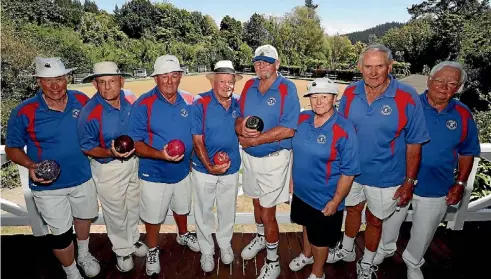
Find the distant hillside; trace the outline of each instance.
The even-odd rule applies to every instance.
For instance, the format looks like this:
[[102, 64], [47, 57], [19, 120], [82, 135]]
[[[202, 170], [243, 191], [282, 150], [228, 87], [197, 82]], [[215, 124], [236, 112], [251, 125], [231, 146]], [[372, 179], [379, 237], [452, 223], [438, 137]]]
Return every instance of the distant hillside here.
[[383, 36], [389, 29], [397, 27], [404, 25], [403, 23], [393, 22], [388, 22], [390, 23], [386, 23], [361, 31], [345, 34], [351, 41], [353, 44], [359, 41], [361, 41], [368, 44], [370, 35], [373, 34], [378, 38]]

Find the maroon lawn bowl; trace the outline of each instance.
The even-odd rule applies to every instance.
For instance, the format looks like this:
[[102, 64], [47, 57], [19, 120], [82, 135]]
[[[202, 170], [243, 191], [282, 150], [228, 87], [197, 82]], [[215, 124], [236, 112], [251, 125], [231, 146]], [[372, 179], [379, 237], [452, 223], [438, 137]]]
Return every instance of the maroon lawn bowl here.
[[126, 135], [121, 135], [114, 140], [114, 147], [117, 152], [121, 154], [123, 154], [129, 152], [134, 149], [134, 142], [131, 137], [130, 137]]
[[171, 157], [183, 155], [185, 152], [185, 146], [183, 142], [181, 140], [177, 139], [173, 139], [168, 143], [166, 151]]
[[38, 166], [35, 171], [35, 175], [39, 178], [40, 178], [46, 181], [52, 181], [56, 180], [59, 176], [60, 172], [60, 166], [56, 161], [52, 160], [44, 160], [38, 164]]
[[229, 163], [230, 161], [229, 155], [226, 152], [220, 151], [214, 155], [213, 160], [215, 165], [220, 165]]

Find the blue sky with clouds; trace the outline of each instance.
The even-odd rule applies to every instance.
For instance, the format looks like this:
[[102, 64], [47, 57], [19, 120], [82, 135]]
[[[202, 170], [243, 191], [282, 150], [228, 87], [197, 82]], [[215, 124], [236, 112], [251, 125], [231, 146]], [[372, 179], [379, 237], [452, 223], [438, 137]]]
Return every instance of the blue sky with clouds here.
[[[314, 0], [314, 4], [319, 4], [317, 11], [322, 21], [322, 25], [327, 33], [332, 34], [338, 33], [342, 34], [366, 29], [382, 23], [394, 21], [405, 22], [409, 19], [407, 8], [414, 4], [420, 3], [423, 1], [415, 0]], [[170, 3], [179, 8], [191, 11], [197, 10], [203, 13], [212, 16], [218, 24], [224, 16], [229, 15], [241, 21], [247, 21], [253, 13], [277, 16], [280, 16], [292, 10], [293, 7], [304, 4], [304, 0], [247, 0], [243, 1], [225, 0], [169, 0]], [[121, 7], [127, 0], [94, 0], [100, 8], [112, 13], [116, 4]]]

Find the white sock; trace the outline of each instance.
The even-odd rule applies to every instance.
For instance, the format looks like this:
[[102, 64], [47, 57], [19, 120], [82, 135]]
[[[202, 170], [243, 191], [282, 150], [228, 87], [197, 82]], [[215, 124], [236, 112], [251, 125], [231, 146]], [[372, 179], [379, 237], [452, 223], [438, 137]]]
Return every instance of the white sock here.
[[272, 261], [277, 261], [278, 259], [277, 251], [278, 249], [279, 241], [278, 241], [274, 243], [266, 243], [267, 253], [267, 260]]
[[260, 236], [264, 236], [265, 234], [264, 230], [264, 226], [265, 225], [256, 223], [257, 228], [257, 232]]
[[376, 252], [374, 252], [370, 251], [365, 248], [363, 257], [362, 259], [362, 263], [366, 263], [371, 265], [373, 264], [373, 260], [375, 256]]
[[342, 244], [343, 249], [344, 249], [348, 251], [353, 251], [354, 244], [355, 238], [352, 238], [345, 235], [347, 234], [344, 234]]
[[67, 275], [68, 278], [75, 277], [79, 274], [79, 271], [77, 267], [76, 268], [76, 263], [74, 260], [73, 263], [69, 266], [68, 267], [62, 266]]
[[77, 239], [78, 252], [78, 256], [81, 257], [82, 257], [86, 256], [89, 252], [88, 246], [90, 237], [85, 240], [81, 240]]

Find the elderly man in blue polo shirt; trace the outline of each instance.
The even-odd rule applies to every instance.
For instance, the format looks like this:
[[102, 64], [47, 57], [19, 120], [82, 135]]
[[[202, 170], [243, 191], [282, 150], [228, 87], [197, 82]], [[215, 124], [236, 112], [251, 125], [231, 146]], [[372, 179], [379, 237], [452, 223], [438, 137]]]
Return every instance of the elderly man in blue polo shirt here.
[[370, 279], [377, 268], [373, 261], [381, 237], [383, 220], [389, 218], [396, 210], [397, 206], [402, 207], [407, 206], [411, 199], [417, 176], [421, 157], [421, 144], [428, 141], [430, 137], [426, 128], [422, 105], [417, 93], [414, 88], [393, 78], [390, 74], [393, 62], [390, 50], [382, 45], [370, 45], [361, 53], [358, 66], [363, 76], [363, 79], [347, 87], [341, 100], [339, 110], [342, 115], [352, 122], [357, 132], [360, 149], [360, 160], [361, 174], [356, 177], [345, 203], [347, 212], [344, 235], [341, 248], [330, 250], [327, 262], [335, 262], [339, 260], [354, 261], [356, 256], [354, 250], [354, 240], [359, 230], [361, 222], [361, 214], [366, 203], [366, 217], [367, 225], [365, 233], [365, 248], [363, 257], [357, 263], [357, 277]]
[[[179, 91], [178, 89], [182, 76], [183, 71], [177, 58], [172, 55], [163, 55], [156, 59], [154, 66], [153, 75], [156, 85], [153, 89], [139, 97], [133, 106], [129, 123], [129, 134], [135, 142], [136, 154], [140, 157], [138, 170], [141, 186], [141, 194], [140, 215], [145, 224], [147, 235], [147, 244], [149, 248], [146, 261], [146, 273], [150, 275], [160, 273], [158, 239], [161, 223], [165, 220], [169, 207], [173, 210], [178, 229], [177, 242], [188, 247], [198, 253], [200, 249], [195, 235], [187, 231], [187, 215], [191, 210], [191, 201], [192, 193], [190, 168], [193, 145], [191, 131], [191, 119], [190, 112], [193, 96]], [[167, 151], [168, 143], [175, 139], [180, 140], [184, 144], [185, 150], [184, 154], [171, 156]]]
[[[217, 62], [213, 73], [206, 75], [212, 84], [212, 90], [199, 94], [196, 99], [192, 111], [192, 130], [194, 147], [192, 176], [194, 197], [194, 211], [197, 228], [197, 236], [202, 255], [200, 260], [203, 271], [210, 272], [214, 269], [214, 244], [212, 236], [215, 222], [215, 217], [212, 210], [216, 200], [218, 225], [216, 234], [217, 242], [220, 248], [220, 258], [224, 264], [231, 264], [235, 258], [231, 245], [235, 217], [238, 186], [238, 173], [241, 163], [238, 138], [235, 132], [235, 119], [240, 116], [240, 110], [238, 100], [233, 94], [235, 82], [243, 79], [241, 75], [236, 74], [231, 61], [226, 60]], [[226, 153], [223, 158], [218, 156], [222, 156], [220, 152]]]
[[[421, 164], [412, 202], [413, 212], [411, 236], [402, 257], [408, 268], [407, 273], [408, 279], [420, 279], [424, 278], [420, 268], [425, 262], [423, 257], [437, 229], [447, 210], [448, 206], [457, 204], [461, 200], [475, 157], [480, 155], [480, 148], [476, 124], [469, 109], [461, 102], [452, 97], [463, 88], [467, 75], [461, 64], [449, 61], [444, 61], [433, 67], [427, 82], [428, 89], [419, 97], [423, 105], [426, 124], [431, 137], [431, 141], [423, 145]], [[405, 219], [409, 207], [405, 206], [383, 223], [382, 237], [374, 261], [377, 264], [381, 263], [385, 258], [393, 255], [397, 248], [396, 243], [399, 233], [400, 227]], [[454, 181], [454, 169], [459, 170]]]
[[[29, 186], [32, 192], [36, 205], [42, 217], [49, 227], [51, 233], [48, 237], [53, 252], [62, 265], [69, 279], [83, 279], [76, 266], [72, 227], [74, 223], [77, 238], [78, 254], [77, 262], [82, 268], [87, 277], [95, 277], [100, 271], [100, 266], [96, 259], [90, 254], [88, 249], [91, 220], [98, 215], [98, 207], [96, 189], [91, 174], [89, 160], [80, 149], [77, 134], [77, 117], [89, 98], [81, 92], [67, 89], [67, 74], [75, 69], [66, 69], [59, 58], [46, 58], [36, 57], [36, 76], [40, 89], [36, 95], [22, 103], [12, 111], [8, 123], [6, 143], [6, 153], [12, 161], [29, 169]], [[36, 176], [35, 170], [43, 160], [55, 160], [59, 165], [61, 170], [59, 176], [55, 181], [48, 181]], [[27, 155], [23, 150], [27, 145]]]
[[[258, 252], [267, 247], [266, 262], [262, 268], [258, 279], [277, 278], [280, 273], [279, 257], [277, 253], [279, 242], [279, 233], [278, 224], [275, 216], [277, 204], [289, 201], [289, 190], [291, 167], [291, 139], [296, 131], [300, 109], [300, 105], [295, 84], [277, 73], [280, 63], [276, 49], [270, 45], [264, 45], [257, 48], [253, 60], [255, 70], [257, 77], [247, 81], [240, 98], [241, 117], [237, 118], [235, 129], [239, 137], [239, 141], [243, 148], [243, 162], [244, 166], [243, 181], [243, 187], [244, 193], [253, 198], [254, 214], [257, 227], [257, 236], [242, 250], [241, 257], [246, 260], [254, 258]], [[263, 120], [264, 128], [262, 132], [246, 127], [247, 118], [255, 115]]]
[[84, 82], [91, 81], [97, 91], [82, 110], [78, 122], [78, 133], [81, 148], [85, 154], [92, 158], [91, 162], [92, 174], [95, 181], [101, 203], [103, 214], [108, 236], [113, 246], [113, 250], [117, 257], [116, 267], [124, 273], [134, 268], [132, 254], [141, 257], [146, 256], [147, 248], [139, 239], [140, 235], [138, 228], [139, 216], [140, 187], [138, 177], [138, 160], [133, 154], [135, 150], [125, 153], [118, 153], [114, 147], [114, 139], [127, 133], [127, 126], [129, 121], [133, 95], [122, 90], [124, 83], [124, 77], [131, 75], [120, 71], [114, 62], [101, 62], [94, 65], [94, 73], [85, 78]]

